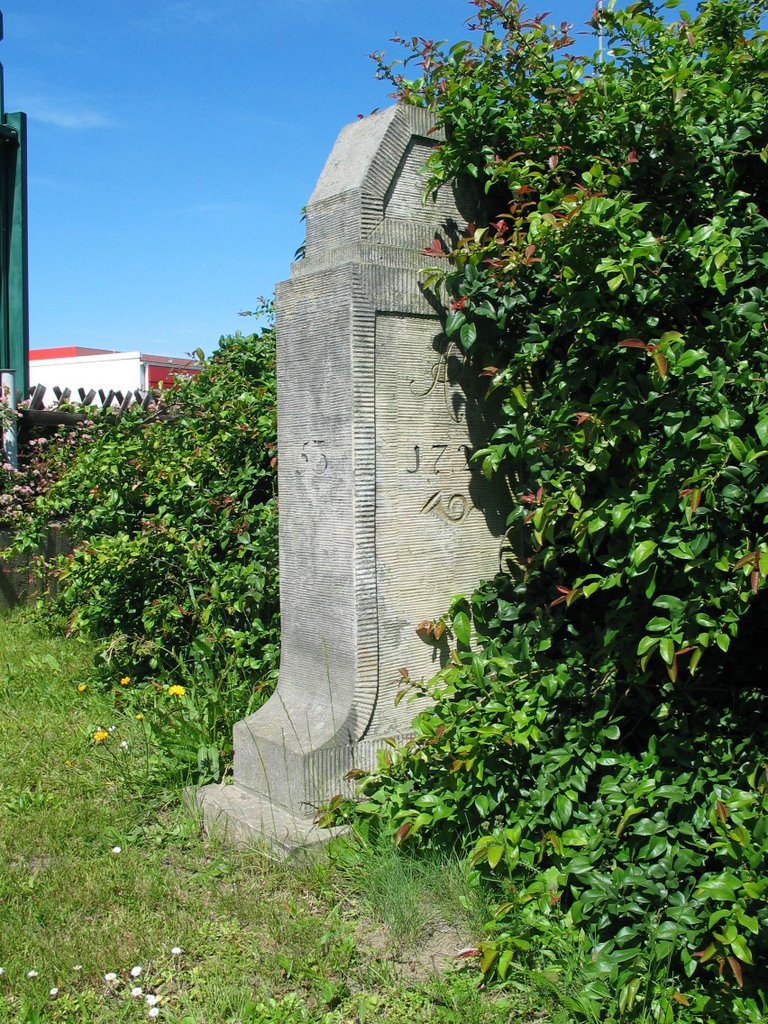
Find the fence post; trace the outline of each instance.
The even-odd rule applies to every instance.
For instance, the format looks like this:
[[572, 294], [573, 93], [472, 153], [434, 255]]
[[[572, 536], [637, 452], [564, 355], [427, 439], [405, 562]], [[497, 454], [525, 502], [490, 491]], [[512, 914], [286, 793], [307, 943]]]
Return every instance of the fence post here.
[[16, 382], [16, 373], [14, 369], [0, 369], [0, 386], [3, 400], [7, 407], [7, 411], [4, 410], [2, 431], [3, 437], [4, 461], [11, 466], [14, 470], [18, 468], [18, 422], [16, 414], [17, 405]]

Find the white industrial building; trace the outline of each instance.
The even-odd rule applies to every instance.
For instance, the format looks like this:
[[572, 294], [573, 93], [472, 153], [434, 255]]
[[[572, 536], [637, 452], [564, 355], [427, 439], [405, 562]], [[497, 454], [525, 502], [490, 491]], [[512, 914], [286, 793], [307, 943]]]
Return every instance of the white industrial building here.
[[199, 372], [199, 364], [193, 359], [144, 354], [138, 351], [122, 352], [76, 346], [62, 346], [52, 348], [32, 349], [29, 353], [29, 383], [32, 390], [38, 385], [46, 387], [45, 405], [55, 404], [54, 387], [62, 391], [69, 389], [75, 401], [80, 390], [125, 393], [167, 387], [173, 383], [174, 378], [194, 375]]

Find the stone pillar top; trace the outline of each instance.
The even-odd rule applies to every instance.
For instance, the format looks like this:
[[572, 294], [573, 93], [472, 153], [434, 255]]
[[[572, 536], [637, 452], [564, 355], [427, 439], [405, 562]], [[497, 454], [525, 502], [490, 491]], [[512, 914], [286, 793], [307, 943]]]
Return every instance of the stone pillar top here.
[[[379, 245], [416, 256], [434, 232], [456, 236], [467, 226], [461, 196], [449, 187], [421, 202], [427, 179], [423, 165], [444, 134], [436, 129], [433, 116], [425, 109], [398, 103], [348, 125], [341, 132], [307, 204], [307, 234], [304, 260], [294, 266], [294, 276], [325, 266], [355, 260], [381, 262], [381, 256], [371, 257], [368, 245]], [[402, 266], [402, 258], [386, 259]]]

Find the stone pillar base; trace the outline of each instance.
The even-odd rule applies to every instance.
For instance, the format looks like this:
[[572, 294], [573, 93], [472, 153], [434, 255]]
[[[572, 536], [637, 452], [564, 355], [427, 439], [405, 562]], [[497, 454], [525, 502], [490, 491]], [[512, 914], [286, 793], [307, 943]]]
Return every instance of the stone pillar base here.
[[206, 832], [220, 834], [239, 847], [256, 848], [270, 856], [283, 858], [316, 851], [325, 843], [345, 830], [338, 828], [319, 828], [311, 818], [297, 817], [263, 797], [237, 784], [229, 785], [212, 784], [198, 789], [193, 796], [195, 806], [201, 811]]

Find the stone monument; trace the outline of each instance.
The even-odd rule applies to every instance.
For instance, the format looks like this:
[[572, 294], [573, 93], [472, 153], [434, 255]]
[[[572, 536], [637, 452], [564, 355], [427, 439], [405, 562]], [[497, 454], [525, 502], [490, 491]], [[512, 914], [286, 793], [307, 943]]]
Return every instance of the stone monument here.
[[436, 261], [421, 251], [440, 238], [447, 249], [466, 227], [467, 210], [451, 188], [423, 203], [423, 166], [436, 141], [432, 119], [425, 110], [399, 104], [357, 121], [343, 129], [307, 205], [305, 255], [277, 291], [279, 505], [282, 633], [279, 684], [266, 705], [234, 727], [234, 785], [205, 787], [198, 795], [207, 825], [219, 820], [239, 838], [260, 838], [286, 851], [324, 837], [312, 824], [318, 805], [349, 787], [344, 778], [352, 767], [372, 768], [388, 738], [404, 738], [418, 706], [394, 700], [407, 670], [411, 678], [430, 677], [444, 664], [448, 646], [422, 641], [416, 625], [444, 613], [451, 598], [498, 571], [508, 500], [484, 479], [470, 454], [489, 435], [482, 389], [442, 330], [441, 315], [419, 285], [418, 270]]

